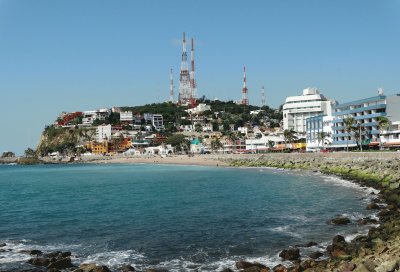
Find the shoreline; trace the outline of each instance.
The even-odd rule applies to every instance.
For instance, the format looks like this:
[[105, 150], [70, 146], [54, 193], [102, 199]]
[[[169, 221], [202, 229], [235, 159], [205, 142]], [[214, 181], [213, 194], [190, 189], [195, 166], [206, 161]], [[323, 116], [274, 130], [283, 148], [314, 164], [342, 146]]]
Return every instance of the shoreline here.
[[[295, 173], [301, 171], [319, 172], [323, 175], [330, 176], [335, 176], [363, 187], [373, 188], [380, 191], [376, 194], [378, 204], [386, 204], [386, 206], [375, 207], [379, 217], [378, 226], [371, 225], [367, 235], [359, 235], [349, 242], [343, 241], [336, 235], [331, 243], [324, 252], [327, 259], [303, 259], [297, 258], [290, 260], [292, 264], [285, 267], [276, 267], [270, 270], [262, 270], [267, 268], [257, 263], [246, 262], [245, 260], [236, 263], [236, 268], [242, 271], [348, 271], [391, 271], [390, 268], [398, 268], [400, 264], [400, 221], [399, 210], [400, 204], [399, 175], [400, 156], [379, 157], [366, 159], [354, 154], [333, 160], [331, 154], [316, 156], [312, 154], [308, 156], [296, 156], [296, 154], [281, 154], [269, 156], [257, 154], [258, 155], [220, 156], [209, 155], [194, 157], [182, 156], [162, 158], [115, 158], [103, 160], [86, 161], [82, 163], [102, 164], [106, 163], [125, 164], [166, 164], [212, 166], [258, 168], [280, 169]], [[234, 271], [225, 268], [224, 272]]]

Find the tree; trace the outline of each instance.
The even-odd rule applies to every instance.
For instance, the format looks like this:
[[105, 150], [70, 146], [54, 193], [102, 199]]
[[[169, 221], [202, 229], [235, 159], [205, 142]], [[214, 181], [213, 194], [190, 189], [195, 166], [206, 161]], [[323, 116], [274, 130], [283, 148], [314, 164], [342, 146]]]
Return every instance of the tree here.
[[25, 157], [36, 157], [36, 151], [31, 148], [27, 148], [24, 152], [25, 153]]
[[271, 140], [268, 140], [268, 146], [270, 150], [275, 146], [275, 142]]
[[382, 148], [382, 144], [381, 135], [385, 129], [386, 130], [389, 127], [390, 123], [389, 119], [385, 116], [381, 116], [377, 117], [378, 128], [380, 132], [379, 139], [380, 150]]
[[203, 130], [203, 128], [201, 124], [200, 123], [196, 123], [195, 126], [195, 131], [199, 133], [201, 133]]
[[349, 134], [346, 138], [347, 148], [347, 152], [349, 151], [348, 142], [352, 135], [353, 130], [354, 132], [354, 127], [355, 119], [353, 117], [349, 116], [344, 119], [343, 120], [345, 131]]
[[296, 132], [292, 129], [288, 130], [288, 129], [283, 131], [285, 132], [283, 134], [285, 143], [285, 147], [286, 149], [286, 144], [287, 142], [292, 143], [297, 137], [295, 135]]
[[219, 149], [223, 147], [223, 146], [219, 139], [215, 139], [211, 141], [211, 148], [213, 151], [217, 151]]
[[331, 134], [323, 131], [322, 131], [317, 134], [317, 138], [319, 143], [322, 142], [322, 148], [325, 149], [325, 139], [329, 137], [330, 135]]

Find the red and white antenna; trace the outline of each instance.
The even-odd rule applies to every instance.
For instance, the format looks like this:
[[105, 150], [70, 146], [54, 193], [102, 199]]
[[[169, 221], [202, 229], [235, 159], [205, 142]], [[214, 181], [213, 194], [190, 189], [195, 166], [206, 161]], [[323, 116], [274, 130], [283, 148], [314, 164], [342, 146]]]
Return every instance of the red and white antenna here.
[[248, 90], [246, 86], [246, 69], [244, 65], [244, 79], [242, 93], [242, 99], [241, 104], [244, 105], [249, 105], [248, 97], [247, 96]]
[[173, 70], [171, 67], [170, 72], [170, 91], [169, 89], [170, 93], [170, 102], [174, 103], [174, 90], [173, 75]]
[[190, 83], [191, 91], [190, 98], [192, 101], [192, 102], [196, 99], [197, 91], [197, 83], [195, 77], [195, 71], [194, 52], [194, 40], [192, 37], [191, 42], [191, 66], [190, 79]]

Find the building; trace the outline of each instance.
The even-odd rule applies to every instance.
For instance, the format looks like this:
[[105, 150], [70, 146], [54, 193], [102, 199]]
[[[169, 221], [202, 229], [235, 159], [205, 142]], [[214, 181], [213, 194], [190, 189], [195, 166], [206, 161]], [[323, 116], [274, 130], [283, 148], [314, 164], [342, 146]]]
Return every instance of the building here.
[[[381, 92], [376, 96], [349, 102], [334, 106], [333, 135], [333, 141], [332, 146], [336, 148], [354, 147], [361, 140], [362, 145], [374, 146], [378, 145], [382, 142], [380, 136], [381, 132], [378, 123], [378, 117], [382, 116], [386, 116], [392, 124], [398, 122], [400, 119], [400, 94], [398, 94], [387, 96]], [[356, 134], [347, 132], [343, 121], [350, 116], [355, 119], [354, 127], [358, 127], [361, 132], [357, 140], [354, 134]], [[390, 132], [386, 131], [386, 133], [381, 133], [389, 136]]]
[[100, 143], [96, 142], [92, 141], [94, 142], [90, 142], [86, 147], [89, 149], [90, 149], [93, 154], [105, 154], [109, 152], [109, 146], [108, 141], [104, 141]]
[[59, 126], [65, 126], [70, 125], [70, 124], [75, 122], [75, 124], [81, 123], [80, 122], [80, 118], [81, 120], [83, 112], [72, 112], [68, 113], [64, 112], [62, 113], [61, 113], [56, 121], [56, 125]]
[[109, 109], [104, 108], [104, 109], [93, 110], [89, 111], [84, 111], [83, 113], [82, 124], [85, 125], [92, 125], [95, 120], [105, 121], [111, 114], [111, 110]]
[[278, 150], [284, 149], [285, 145], [283, 144], [285, 143], [284, 139], [282, 135], [264, 135], [262, 133], [260, 138], [245, 139], [245, 147], [246, 151], [251, 152], [277, 151], [279, 147], [280, 149]]
[[[320, 116], [311, 117], [306, 119], [306, 151], [315, 151], [326, 148], [328, 146], [332, 143], [332, 126], [333, 116], [328, 116], [318, 115]], [[326, 135], [321, 134], [322, 132]], [[325, 136], [323, 138], [320, 136]]]
[[97, 127], [95, 136], [98, 143], [102, 143], [100, 142], [111, 140], [112, 132], [112, 130], [111, 125], [101, 125]]
[[200, 114], [206, 111], [210, 111], [211, 110], [211, 106], [207, 105], [203, 103], [198, 104], [196, 107], [195, 107], [184, 111], [188, 112], [187, 113], [191, 115], [192, 114]]
[[156, 131], [164, 130], [163, 117], [161, 114], [153, 114], [152, 117], [152, 124]]
[[134, 119], [133, 113], [130, 111], [124, 111], [120, 112], [120, 120], [121, 122], [132, 123]]
[[290, 130], [292, 129], [297, 132], [302, 133], [306, 133], [306, 119], [310, 117], [321, 115], [332, 115], [332, 106], [338, 103], [336, 101], [332, 101], [327, 98], [321, 94], [318, 89], [314, 88], [308, 88], [303, 90], [303, 94], [299, 96], [295, 96], [287, 97], [283, 106], [283, 126], [285, 130]]

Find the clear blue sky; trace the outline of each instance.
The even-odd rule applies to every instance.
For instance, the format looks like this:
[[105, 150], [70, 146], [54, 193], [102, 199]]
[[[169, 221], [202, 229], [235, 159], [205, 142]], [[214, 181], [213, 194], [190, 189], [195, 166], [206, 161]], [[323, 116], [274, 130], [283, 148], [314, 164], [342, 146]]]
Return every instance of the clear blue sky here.
[[326, 95], [343, 102], [375, 95], [377, 87], [383, 87], [386, 94], [400, 92], [400, 1], [341, 0], [245, 1], [118, 1], [62, 0], [56, 1], [0, 0], [0, 132], [0, 151], [11, 150], [21, 154], [26, 147], [37, 145], [40, 134], [46, 124], [52, 123], [60, 112], [159, 102], [168, 99], [169, 79], [169, 69], [173, 68], [175, 72], [174, 79], [177, 87], [181, 52], [180, 40], [183, 30], [197, 41], [196, 55], [198, 92], [210, 98], [231, 99], [235, 100], [241, 97], [243, 65], [246, 65], [250, 104], [260, 105], [260, 87], [265, 86], [268, 106], [277, 107], [284, 102], [285, 96], [300, 94], [304, 87], [317, 87]]

